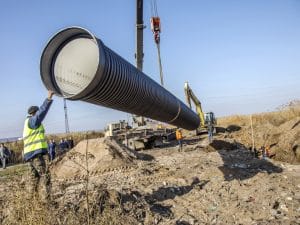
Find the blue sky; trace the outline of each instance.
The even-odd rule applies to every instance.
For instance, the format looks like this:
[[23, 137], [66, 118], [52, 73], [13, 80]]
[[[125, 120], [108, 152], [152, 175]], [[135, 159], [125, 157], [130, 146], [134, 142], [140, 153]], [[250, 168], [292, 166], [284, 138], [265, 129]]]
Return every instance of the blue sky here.
[[[158, 12], [162, 22], [161, 49], [165, 86], [171, 92], [184, 101], [183, 85], [185, 81], [189, 81], [190, 85], [201, 101], [204, 111], [214, 111], [218, 117], [233, 114], [246, 114], [273, 110], [278, 106], [291, 100], [300, 98], [300, 0], [251, 0], [246, 1], [228, 0], [211, 1], [193, 0], [185, 1], [157, 0]], [[40, 105], [46, 96], [47, 92], [40, 79], [39, 65], [41, 53], [50, 37], [63, 28], [70, 26], [81, 26], [91, 31], [108, 46], [134, 65], [135, 37], [135, 0], [59, 1], [32, 1], [0, 0], [0, 25], [1, 29], [0, 56], [1, 73], [0, 78], [0, 138], [22, 135], [23, 125], [29, 105]], [[71, 131], [101, 129], [108, 123], [130, 117], [125, 113], [77, 101], [68, 103], [69, 111], [69, 120]], [[144, 0], [144, 22], [147, 27], [144, 31], [144, 72], [159, 83], [159, 74], [156, 49], [149, 24], [151, 13], [150, 0]], [[47, 133], [64, 132], [63, 100], [56, 97], [44, 123]]]

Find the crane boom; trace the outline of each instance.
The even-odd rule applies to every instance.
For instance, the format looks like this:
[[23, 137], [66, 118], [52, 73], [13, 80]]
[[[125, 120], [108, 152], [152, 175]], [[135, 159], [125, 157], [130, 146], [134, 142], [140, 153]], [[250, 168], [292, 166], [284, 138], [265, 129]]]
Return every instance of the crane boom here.
[[[136, 66], [138, 70], [143, 71], [143, 59], [144, 55], [143, 50], [143, 30], [145, 27], [143, 21], [143, 0], [136, 0], [136, 53], [135, 51]], [[132, 115], [133, 122], [138, 126], [142, 126], [145, 125], [145, 120], [143, 116]]]
[[143, 59], [144, 55], [143, 50], [143, 30], [145, 27], [143, 21], [143, 0], [136, 0], [136, 52], [135, 56], [136, 60], [136, 66], [141, 72], [143, 69]]

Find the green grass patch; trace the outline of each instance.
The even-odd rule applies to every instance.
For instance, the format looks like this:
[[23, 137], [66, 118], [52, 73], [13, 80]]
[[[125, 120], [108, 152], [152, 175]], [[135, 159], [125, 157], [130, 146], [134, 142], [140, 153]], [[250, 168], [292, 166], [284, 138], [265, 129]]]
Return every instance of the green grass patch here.
[[19, 177], [27, 173], [28, 169], [28, 165], [26, 164], [18, 164], [16, 165], [9, 166], [5, 169], [0, 169], [0, 180], [8, 178]]

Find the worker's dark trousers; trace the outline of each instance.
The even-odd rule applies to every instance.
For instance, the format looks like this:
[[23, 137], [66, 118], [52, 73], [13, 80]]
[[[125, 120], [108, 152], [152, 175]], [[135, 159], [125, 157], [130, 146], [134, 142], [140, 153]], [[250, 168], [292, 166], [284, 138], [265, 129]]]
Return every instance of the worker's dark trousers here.
[[5, 169], [6, 167], [6, 158], [4, 156], [2, 159], [1, 157], [2, 168]]
[[208, 133], [209, 144], [210, 143], [212, 143], [213, 139], [213, 134], [210, 130]]
[[55, 150], [54, 149], [50, 149], [49, 151], [49, 155], [50, 161], [53, 161], [55, 158]]
[[30, 167], [28, 183], [28, 190], [31, 195], [39, 197], [42, 200], [49, 200], [50, 196], [51, 184], [50, 175], [47, 164], [48, 163], [48, 159], [47, 155], [39, 155], [29, 161], [29, 167]]
[[182, 139], [178, 140], [179, 150], [182, 151], [182, 140], [180, 140]]

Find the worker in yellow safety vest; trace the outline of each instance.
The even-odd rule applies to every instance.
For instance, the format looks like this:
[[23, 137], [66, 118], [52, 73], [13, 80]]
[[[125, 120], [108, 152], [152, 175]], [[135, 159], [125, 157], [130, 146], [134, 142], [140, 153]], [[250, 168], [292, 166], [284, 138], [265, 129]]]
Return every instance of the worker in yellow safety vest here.
[[[28, 116], [25, 121], [23, 133], [24, 151], [24, 161], [29, 163], [30, 171], [30, 175], [28, 181], [28, 190], [32, 195], [39, 192], [41, 199], [45, 200], [49, 199], [50, 195], [50, 178], [47, 167], [46, 163], [48, 160], [47, 154], [48, 152], [48, 147], [47, 142], [45, 136], [45, 130], [42, 124], [42, 122], [46, 115], [52, 103], [52, 98], [54, 93], [52, 91], [48, 91], [48, 96], [43, 103], [41, 107], [35, 106], [31, 106], [28, 110]], [[40, 190], [37, 189], [41, 186]]]
[[179, 127], [176, 131], [176, 138], [178, 142], [180, 152], [181, 150], [182, 152], [182, 140], [183, 138], [182, 133], [182, 129], [180, 128]]

